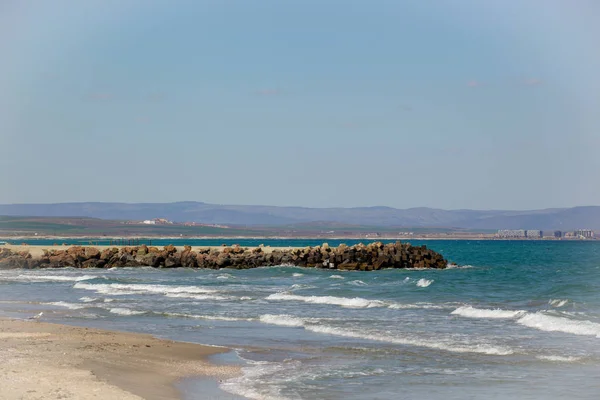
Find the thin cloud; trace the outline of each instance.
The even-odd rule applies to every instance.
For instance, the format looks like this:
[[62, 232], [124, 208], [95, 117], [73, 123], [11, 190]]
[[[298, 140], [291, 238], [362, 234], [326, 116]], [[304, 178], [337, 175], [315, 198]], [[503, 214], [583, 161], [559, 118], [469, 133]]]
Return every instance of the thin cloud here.
[[479, 87], [483, 85], [482, 83], [476, 80], [470, 80], [467, 84], [468, 87]]

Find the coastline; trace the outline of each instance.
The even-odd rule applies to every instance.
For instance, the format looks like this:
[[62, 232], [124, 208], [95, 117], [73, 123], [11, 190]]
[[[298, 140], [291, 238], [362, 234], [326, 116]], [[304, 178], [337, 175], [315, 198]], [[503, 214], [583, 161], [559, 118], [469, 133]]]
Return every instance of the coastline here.
[[[23, 236], [0, 236], [0, 241], [37, 240], [80, 240], [78, 241], [89, 240], [132, 239], [143, 240], [143, 239], [156, 240], [263, 240], [267, 241], [274, 240], [317, 240], [326, 242], [328, 240], [347, 240], [368, 242], [385, 240], [386, 241], [409, 241], [413, 240], [424, 241], [467, 241], [471, 240], [492, 241], [593, 241], [599, 239], [563, 238], [548, 237], [538, 238], [501, 238], [490, 235], [456, 236], [437, 235], [423, 236], [351, 236], [296, 236], [292, 237], [288, 236], [174, 236], [152, 235], [134, 235], [112, 236], [78, 236], [27, 235]], [[55, 243], [58, 247], [63, 243]]]
[[120, 332], [26, 320], [0, 318], [0, 374], [1, 398], [35, 399], [46, 398], [81, 399], [116, 398], [126, 400], [151, 399], [182, 399], [182, 394], [174, 385], [183, 379], [197, 376], [210, 379], [223, 379], [235, 376], [240, 372], [238, 366], [212, 364], [206, 360], [209, 356], [226, 352], [227, 348], [210, 346], [159, 339], [147, 334]]

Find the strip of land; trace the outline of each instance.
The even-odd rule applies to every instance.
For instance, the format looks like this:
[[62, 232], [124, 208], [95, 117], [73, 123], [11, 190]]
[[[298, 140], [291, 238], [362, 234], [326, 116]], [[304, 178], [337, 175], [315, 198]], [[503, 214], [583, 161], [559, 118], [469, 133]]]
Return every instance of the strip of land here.
[[248, 248], [237, 245], [220, 247], [194, 247], [189, 246], [177, 247], [170, 245], [160, 248], [147, 245], [114, 247], [53, 246], [50, 248], [42, 246], [18, 246], [14, 249], [9, 244], [0, 248], [0, 268], [59, 268], [63, 267], [84, 268], [101, 268], [146, 266], [158, 268], [207, 268], [211, 269], [230, 268], [240, 269], [284, 265], [290, 265], [302, 267], [368, 271], [391, 268], [446, 268], [448, 263], [442, 255], [423, 246], [413, 246], [402, 242], [390, 243], [375, 242], [367, 244], [360, 244], [349, 246], [342, 244], [336, 247], [331, 247], [324, 242], [321, 246], [298, 248], [256, 247]]
[[[45, 251], [70, 249], [69, 248], [76, 246], [70, 245], [16, 245], [6, 244], [4, 245], [0, 245], [0, 249], [4, 248], [13, 252], [18, 253], [25, 252], [31, 254], [33, 259], [41, 259]], [[282, 251], [289, 251], [295, 249], [299, 249], [302, 247], [278, 247], [265, 246], [260, 247], [262, 252], [269, 254], [275, 250]], [[215, 251], [222, 250], [225, 246], [190, 246], [191, 251], [197, 252], [209, 250], [213, 250]], [[92, 247], [99, 250], [101, 252], [108, 249], [116, 248], [120, 249], [133, 246], [99, 245], [93, 245]], [[185, 246], [172, 246], [180, 252], [185, 251]], [[248, 249], [252, 250], [259, 247], [251, 247]]]
[[239, 366], [213, 365], [205, 360], [208, 356], [226, 351], [228, 349], [158, 339], [148, 335], [108, 331], [31, 321], [0, 319], [0, 399], [76, 399], [80, 400], [97, 399], [120, 399], [124, 400], [145, 399], [180, 399], [180, 394], [173, 384], [181, 378], [200, 375], [222, 379], [239, 374]]

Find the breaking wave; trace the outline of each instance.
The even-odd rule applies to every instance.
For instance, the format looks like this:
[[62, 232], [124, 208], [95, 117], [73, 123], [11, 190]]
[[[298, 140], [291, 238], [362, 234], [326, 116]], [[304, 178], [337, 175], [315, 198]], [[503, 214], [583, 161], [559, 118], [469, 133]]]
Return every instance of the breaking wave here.
[[116, 307], [118, 308], [110, 308], [109, 311], [114, 314], [126, 316], [138, 315], [145, 314], [145, 312], [143, 311], [132, 310], [127, 308], [120, 308]]
[[227, 300], [232, 299], [235, 297], [218, 295], [208, 294], [202, 294], [180, 293], [166, 293], [165, 296], [172, 298], [183, 298], [199, 300]]
[[493, 309], [481, 309], [475, 308], [471, 306], [463, 306], [458, 308], [450, 313], [454, 315], [458, 315], [469, 318], [477, 318], [500, 319], [508, 319], [513, 318], [524, 315], [526, 312], [522, 310], [517, 310], [513, 311], [509, 310]]
[[371, 340], [395, 344], [416, 346], [459, 353], [476, 353], [490, 355], [509, 355], [514, 353], [511, 349], [504, 347], [496, 347], [485, 344], [457, 344], [426, 340], [414, 338], [398, 337], [386, 334], [367, 332], [358, 332], [346, 329], [325, 326], [311, 325], [304, 328], [308, 330], [317, 333], [333, 335], [351, 338]]
[[232, 321], [230, 322], [239, 321], [255, 321], [251, 318], [240, 318], [220, 316], [202, 315], [189, 314], [181, 313], [169, 313], [163, 313], [163, 315], [170, 317], [190, 318], [195, 319], [211, 320], [226, 321]]
[[367, 286], [368, 284], [361, 280], [354, 280], [346, 283], [356, 286]]
[[15, 277], [7, 277], [2, 279], [5, 280], [17, 281], [32, 282], [73, 282], [84, 281], [98, 278], [98, 276], [90, 275], [75, 276], [55, 275], [32, 275], [22, 274]]
[[55, 302], [43, 303], [45, 304], [63, 307], [74, 310], [77, 309], [81, 309], [87, 307], [84, 305], [80, 304], [70, 303], [62, 301], [57, 301], [59, 302]]
[[434, 281], [435, 280], [429, 280], [422, 278], [417, 281], [416, 286], [425, 288], [426, 287], [430, 286]]
[[294, 295], [283, 293], [274, 293], [265, 298], [268, 300], [299, 301], [312, 304], [326, 304], [335, 305], [352, 308], [362, 308], [385, 307], [385, 303], [379, 300], [370, 300], [358, 297], [353, 298], [349, 298], [329, 296], [308, 296]]
[[600, 324], [584, 320], [574, 320], [565, 318], [546, 315], [542, 313], [538, 312], [537, 313], [527, 314], [517, 320], [517, 323], [532, 328], [549, 332], [560, 332], [578, 335], [588, 335], [600, 338]]
[[561, 356], [551, 355], [547, 356], [541, 355], [542, 356], [537, 356], [538, 359], [543, 360], [557, 362], [575, 362], [581, 360], [581, 358], [580, 357], [568, 356]]
[[568, 299], [552, 299], [547, 303], [554, 307], [558, 308], [562, 307], [568, 303]]
[[117, 295], [136, 294], [160, 294], [164, 295], [181, 293], [196, 294], [213, 293], [217, 292], [216, 290], [194, 286], [175, 286], [154, 284], [122, 284], [118, 283], [108, 284], [100, 284], [76, 283], [73, 287], [76, 289], [82, 289], [94, 291], [101, 294]]
[[276, 315], [266, 314], [259, 317], [260, 322], [276, 325], [291, 327], [302, 327], [305, 323], [303, 319], [289, 315]]

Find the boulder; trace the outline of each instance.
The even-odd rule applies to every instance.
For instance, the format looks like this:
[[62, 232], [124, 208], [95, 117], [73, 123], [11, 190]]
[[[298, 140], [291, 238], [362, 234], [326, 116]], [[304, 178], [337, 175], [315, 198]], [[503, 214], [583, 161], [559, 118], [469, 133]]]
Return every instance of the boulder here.
[[91, 259], [99, 259], [101, 254], [101, 253], [97, 248], [93, 247], [86, 247], [84, 252], [86, 259], [90, 260]]

